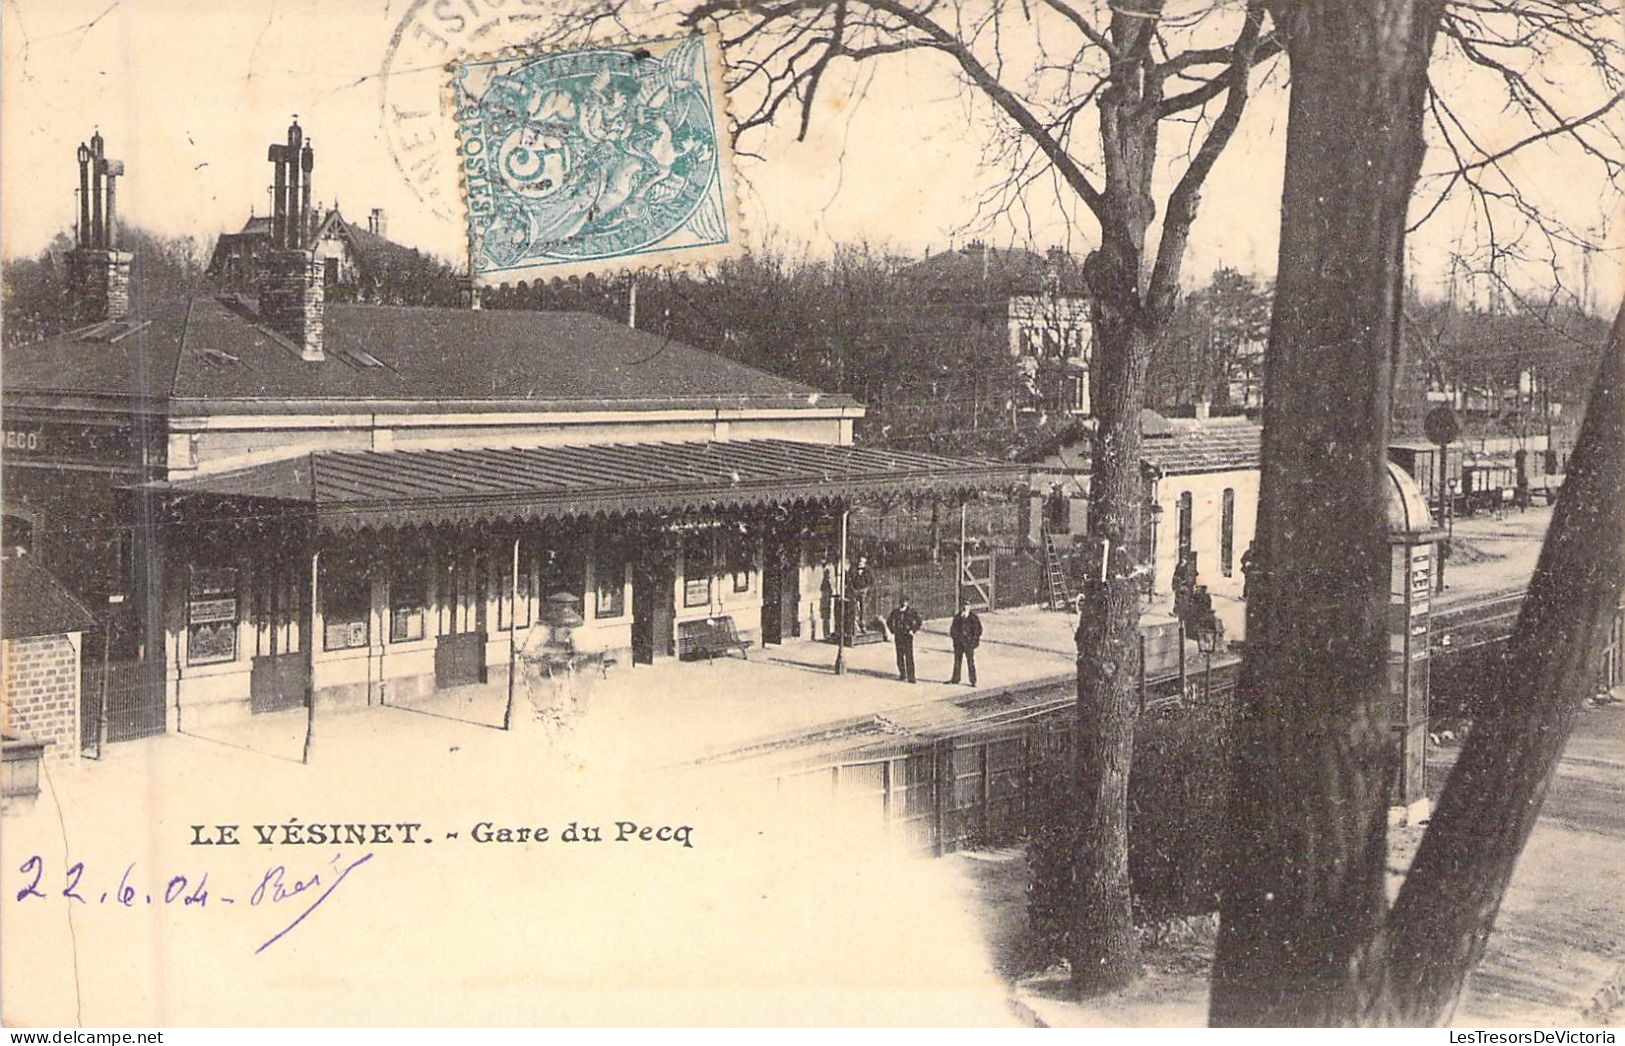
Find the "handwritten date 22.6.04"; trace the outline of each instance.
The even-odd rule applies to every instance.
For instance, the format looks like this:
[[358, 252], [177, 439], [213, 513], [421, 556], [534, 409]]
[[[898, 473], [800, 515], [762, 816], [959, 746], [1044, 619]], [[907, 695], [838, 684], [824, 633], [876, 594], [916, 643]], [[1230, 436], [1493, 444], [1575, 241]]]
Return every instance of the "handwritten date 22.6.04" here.
[[54, 884], [46, 885], [46, 863], [40, 855], [29, 856], [18, 868], [24, 879], [14, 898], [19, 903], [49, 902], [54, 895], [70, 903], [128, 908], [163, 906], [202, 910], [214, 903], [216, 907], [243, 905], [250, 908], [277, 908], [297, 912], [293, 919], [257, 946], [254, 954], [264, 951], [296, 927], [332, 896], [354, 871], [374, 857], [370, 851], [352, 860], [337, 852], [325, 868], [298, 873], [281, 864], [270, 866], [245, 889], [228, 894], [211, 888], [207, 870], [194, 878], [180, 874], [148, 880], [133, 861], [126, 865], [115, 886], [88, 875], [84, 861], [71, 863], [65, 870], [60, 891]]

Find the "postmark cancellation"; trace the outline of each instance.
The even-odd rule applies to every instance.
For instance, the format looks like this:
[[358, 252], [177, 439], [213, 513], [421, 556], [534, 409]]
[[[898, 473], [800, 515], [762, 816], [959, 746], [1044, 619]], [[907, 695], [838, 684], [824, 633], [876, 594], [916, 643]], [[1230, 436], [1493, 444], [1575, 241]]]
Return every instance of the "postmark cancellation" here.
[[711, 262], [743, 251], [743, 240], [737, 205], [717, 41], [700, 33], [666, 39], [458, 60], [450, 66], [468, 226], [470, 271], [478, 285]]

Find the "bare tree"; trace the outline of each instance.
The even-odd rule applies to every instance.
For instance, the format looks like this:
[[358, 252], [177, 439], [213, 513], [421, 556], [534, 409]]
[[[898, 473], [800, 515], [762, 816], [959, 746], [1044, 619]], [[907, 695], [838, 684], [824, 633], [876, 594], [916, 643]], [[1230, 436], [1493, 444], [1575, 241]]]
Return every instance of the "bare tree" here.
[[[1234, 133], [1261, 66], [1281, 50], [1267, 32], [1262, 4], [1214, 5], [1188, 15], [1164, 17], [1164, 0], [1141, 0], [1133, 5], [1068, 0], [956, 2], [922, 0], [676, 0], [683, 25], [718, 29], [730, 57], [738, 136], [794, 118], [806, 135], [821, 87], [837, 63], [873, 61], [906, 52], [937, 56], [997, 112], [1015, 149], [1005, 184], [1015, 199], [1025, 186], [1047, 175], [1094, 219], [1099, 243], [1084, 266], [1095, 333], [1091, 399], [1097, 420], [1089, 517], [1090, 532], [1112, 549], [1108, 577], [1089, 586], [1079, 645], [1079, 722], [1077, 782], [1082, 800], [1075, 851], [1073, 983], [1085, 993], [1109, 989], [1131, 980], [1138, 972], [1128, 876], [1126, 794], [1135, 723], [1141, 511], [1139, 416], [1151, 352], [1175, 308], [1182, 264], [1202, 185]], [[608, 22], [625, 29], [631, 7], [610, 0], [564, 30], [592, 32]], [[1160, 151], [1163, 129], [1179, 121], [1192, 142], [1182, 156], [1171, 159]], [[1158, 228], [1157, 179], [1171, 168], [1173, 178]]]
[[[1395, 760], [1385, 721], [1385, 607], [1388, 582], [1383, 470], [1392, 365], [1399, 350], [1406, 213], [1422, 162], [1436, 39], [1461, 30], [1436, 0], [1324, 0], [1270, 5], [1293, 68], [1280, 258], [1266, 369], [1264, 463], [1248, 651], [1242, 677], [1243, 742], [1237, 754], [1229, 866], [1211, 1000], [1212, 1023], [1281, 1025], [1432, 1022], [1445, 1019], [1479, 954], [1586, 687], [1605, 621], [1619, 600], [1625, 482], [1622, 477], [1621, 330], [1618, 325], [1564, 496], [1510, 649], [1500, 692], [1485, 704], [1393, 912], [1385, 906], [1386, 812]], [[1579, 32], [1582, 22], [1553, 18], [1554, 4], [1520, 5], [1545, 17], [1531, 32]], [[1554, 135], [1585, 126], [1553, 114]]]

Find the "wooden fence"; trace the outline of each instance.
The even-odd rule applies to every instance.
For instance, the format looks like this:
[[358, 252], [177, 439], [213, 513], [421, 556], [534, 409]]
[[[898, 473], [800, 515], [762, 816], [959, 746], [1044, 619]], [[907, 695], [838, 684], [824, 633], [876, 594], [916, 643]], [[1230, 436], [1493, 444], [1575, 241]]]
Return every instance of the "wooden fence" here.
[[[775, 775], [774, 784], [783, 799], [833, 800], [840, 810], [938, 856], [961, 848], [1003, 845], [1025, 837], [1029, 809], [1040, 788], [1040, 776], [1070, 752], [1076, 713], [1071, 682], [1054, 684], [1055, 699], [1037, 702], [1017, 719], [970, 724], [952, 735], [901, 740], [894, 746], [844, 757], [837, 755]], [[1176, 729], [1187, 701], [1227, 702], [1237, 680], [1239, 663], [1233, 660], [1212, 669], [1211, 695], [1205, 695], [1201, 670], [1189, 673], [1189, 696], [1181, 697], [1177, 672], [1146, 680], [1142, 730]]]

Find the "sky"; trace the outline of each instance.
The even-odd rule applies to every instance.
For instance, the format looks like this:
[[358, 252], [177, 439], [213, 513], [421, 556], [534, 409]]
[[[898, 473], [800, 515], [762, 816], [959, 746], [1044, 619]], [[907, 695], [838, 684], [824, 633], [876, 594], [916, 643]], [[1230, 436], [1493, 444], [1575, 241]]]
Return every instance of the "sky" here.
[[[75, 221], [76, 146], [98, 127], [128, 172], [118, 188], [121, 218], [155, 232], [208, 240], [267, 210], [267, 145], [281, 139], [293, 113], [316, 145], [315, 197], [360, 223], [374, 206], [385, 209], [391, 238], [458, 261], [464, 253], [450, 120], [439, 115], [449, 56], [498, 49], [526, 38], [553, 0], [3, 0], [3, 77], [0, 88], [0, 256], [34, 255]], [[985, 164], [983, 143], [997, 116], [962, 88], [940, 56], [913, 54], [838, 68], [820, 96], [806, 141], [795, 142], [793, 120], [746, 143], [761, 159], [741, 157], [742, 203], [750, 244], [806, 245], [816, 254], [856, 241], [910, 256], [980, 238], [994, 243], [1087, 250], [1096, 237], [1093, 221], [1041, 179], [1017, 214], [980, 220], [976, 202], [998, 175]], [[1275, 270], [1285, 119], [1284, 90], [1278, 78], [1260, 90], [1206, 186], [1184, 270], [1188, 286], [1224, 263], [1265, 279]], [[1625, 231], [1611, 188], [1554, 150], [1530, 150], [1521, 172], [1577, 229], [1606, 230], [1612, 253], [1593, 255], [1590, 286], [1598, 308], [1619, 302], [1618, 249]], [[1448, 206], [1412, 237], [1412, 268], [1424, 293], [1442, 293], [1452, 248], [1473, 231], [1466, 206]], [[1578, 251], [1559, 257], [1566, 283], [1582, 285]], [[1536, 293], [1551, 277], [1525, 272], [1511, 277]], [[1184, 143], [1171, 127], [1163, 151], [1177, 155]], [[1485, 133], [1493, 140], [1496, 114], [1488, 108]]]

